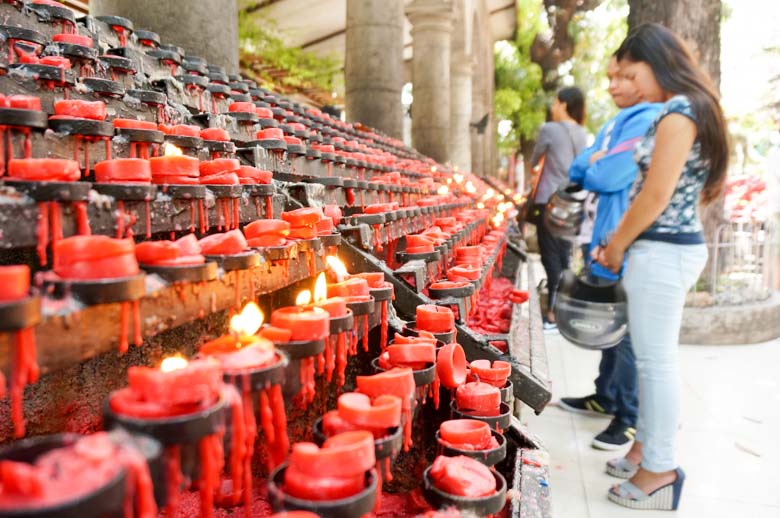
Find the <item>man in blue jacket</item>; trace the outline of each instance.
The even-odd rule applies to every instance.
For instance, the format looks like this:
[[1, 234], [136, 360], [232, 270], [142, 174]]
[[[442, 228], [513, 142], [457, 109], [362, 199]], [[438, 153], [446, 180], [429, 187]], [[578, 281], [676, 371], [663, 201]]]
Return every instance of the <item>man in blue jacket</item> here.
[[[570, 166], [569, 175], [571, 181], [598, 195], [598, 204], [590, 247], [591, 251], [616, 228], [629, 205], [629, 192], [638, 171], [633, 155], [635, 145], [644, 135], [659, 111], [662, 105], [642, 102], [631, 82], [620, 77], [620, 67], [613, 56], [608, 67], [609, 93], [621, 111], [602, 128], [591, 146], [581, 153]], [[631, 347], [630, 336], [626, 337], [618, 346], [602, 351], [595, 394], [581, 398], [562, 398], [559, 404], [564, 409], [575, 412], [608, 417], [614, 416], [608, 427], [594, 438], [592, 445], [596, 449], [615, 450], [631, 442], [634, 438], [638, 411], [637, 378], [634, 353]], [[591, 260], [589, 279], [595, 283], [616, 281], [620, 277]]]

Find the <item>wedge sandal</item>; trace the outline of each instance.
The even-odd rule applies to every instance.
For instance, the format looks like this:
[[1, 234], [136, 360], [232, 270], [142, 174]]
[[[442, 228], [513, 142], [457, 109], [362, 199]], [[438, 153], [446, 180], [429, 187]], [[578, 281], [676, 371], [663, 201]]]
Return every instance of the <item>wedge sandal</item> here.
[[612, 487], [609, 491], [607, 496], [610, 501], [627, 508], [643, 510], [677, 510], [679, 503], [685, 476], [682, 469], [676, 468], [677, 479], [673, 482], [657, 489], [648, 495], [632, 483], [627, 481]]
[[622, 479], [629, 479], [635, 475], [639, 468], [639, 465], [633, 463], [624, 457], [617, 457], [606, 462], [606, 473], [614, 477]]

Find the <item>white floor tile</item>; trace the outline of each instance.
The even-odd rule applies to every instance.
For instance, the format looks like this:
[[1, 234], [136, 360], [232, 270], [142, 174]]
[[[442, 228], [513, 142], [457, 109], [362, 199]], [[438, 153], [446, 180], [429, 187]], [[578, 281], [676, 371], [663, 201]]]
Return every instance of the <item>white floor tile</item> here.
[[[679, 460], [687, 475], [681, 508], [677, 513], [659, 512], [642, 512], [640, 517], [730, 518], [736, 516], [755, 518], [780, 518], [780, 494], [775, 468], [780, 464], [780, 378], [776, 373], [780, 364], [780, 339], [766, 344], [711, 347], [707, 346], [685, 345], [680, 347], [682, 384], [681, 403], [681, 426], [678, 439]], [[604, 462], [626, 451], [604, 452], [590, 448], [593, 437], [608, 425], [609, 420], [571, 414], [554, 405], [548, 407], [539, 417], [525, 412], [522, 419], [545, 444], [550, 454], [551, 489], [554, 518], [621, 518], [635, 514], [606, 500], [606, 490], [618, 480], [604, 474]], [[565, 396], [583, 396], [592, 393], [600, 355], [573, 346], [559, 335], [545, 335], [550, 371], [553, 375], [553, 402]]]

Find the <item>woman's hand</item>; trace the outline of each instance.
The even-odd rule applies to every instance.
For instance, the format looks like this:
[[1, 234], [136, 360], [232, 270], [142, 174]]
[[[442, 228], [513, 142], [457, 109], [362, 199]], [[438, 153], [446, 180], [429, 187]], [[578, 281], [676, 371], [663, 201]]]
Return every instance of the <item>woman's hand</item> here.
[[594, 249], [592, 253], [593, 259], [598, 263], [614, 273], [618, 274], [622, 266], [625, 254], [625, 249], [621, 249], [611, 242], [605, 247], [599, 246]]

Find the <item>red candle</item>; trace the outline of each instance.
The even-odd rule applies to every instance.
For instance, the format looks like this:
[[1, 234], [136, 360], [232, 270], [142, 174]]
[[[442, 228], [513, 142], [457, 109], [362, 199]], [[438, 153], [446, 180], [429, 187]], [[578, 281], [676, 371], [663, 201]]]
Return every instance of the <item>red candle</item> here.
[[437, 355], [437, 374], [443, 386], [450, 389], [454, 389], [466, 382], [467, 372], [467, 363], [463, 349], [458, 343], [450, 343], [441, 348]]
[[106, 104], [102, 101], [66, 100], [59, 100], [54, 103], [55, 116], [63, 116], [104, 121], [106, 117]]
[[429, 472], [435, 486], [444, 492], [454, 495], [471, 498], [477, 498], [491, 495], [496, 492], [496, 483], [495, 478], [488, 467], [476, 460], [469, 457], [462, 456], [450, 457], [440, 456], [435, 459]]
[[434, 305], [421, 305], [416, 308], [416, 328], [435, 333], [443, 333], [451, 331], [454, 327], [454, 315], [451, 309], [445, 307]]
[[492, 363], [488, 360], [481, 359], [471, 362], [470, 367], [470, 372], [471, 376], [481, 381], [499, 388], [503, 388], [506, 384], [506, 382], [511, 373], [511, 366], [508, 362], [500, 361], [493, 361]]
[[[305, 226], [312, 227], [323, 218], [323, 213], [321, 208], [311, 207], [306, 207], [290, 211], [283, 212], [281, 216], [282, 219], [290, 223], [291, 227], [303, 227]], [[277, 128], [268, 128], [272, 130]]]
[[205, 263], [205, 258], [201, 253], [201, 248], [196, 237], [191, 233], [175, 241], [147, 241], [139, 243], [135, 247], [135, 255], [139, 263], [143, 264], [161, 266], [176, 266], [200, 264]]
[[128, 277], [139, 273], [138, 264], [135, 257], [135, 247], [133, 239], [114, 239], [104, 236], [73, 236], [54, 243], [54, 272], [59, 276], [65, 279], [84, 280]]
[[284, 140], [284, 134], [282, 129], [278, 128], [269, 127], [258, 131], [256, 136], [258, 140]]
[[426, 343], [417, 343], [415, 344], [392, 344], [387, 347], [388, 358], [392, 364], [400, 366], [413, 366], [424, 368], [426, 364], [436, 362], [436, 350], [434, 344]]
[[443, 422], [439, 428], [439, 436], [441, 441], [454, 446], [460, 449], [487, 449], [491, 444], [492, 435], [490, 427], [487, 423], [473, 419], [456, 419]]
[[370, 289], [385, 288], [385, 280], [383, 272], [365, 272], [356, 274], [350, 276], [350, 278], [360, 278], [366, 280], [367, 283]]
[[478, 280], [481, 275], [481, 271], [478, 267], [472, 266], [467, 266], [454, 266], [449, 269], [447, 273], [448, 279], [452, 281], [473, 280]]
[[158, 129], [164, 133], [170, 135], [192, 137], [200, 137], [200, 127], [193, 125], [173, 125], [159, 124]]
[[218, 141], [230, 141], [230, 136], [229, 132], [224, 129], [220, 128], [206, 128], [200, 130], [200, 138], [205, 140]]
[[116, 159], [103, 161], [96, 163], [94, 167], [95, 176], [97, 183], [150, 183], [152, 176], [150, 165], [148, 160], [137, 158], [120, 158]]
[[308, 308], [295, 306], [273, 310], [271, 317], [271, 324], [276, 327], [284, 328], [288, 329], [292, 332], [291, 337], [291, 341], [307, 341], [320, 340], [328, 337], [330, 333], [330, 317], [329, 313], [318, 307]]
[[31, 158], [24, 159], [11, 159], [7, 165], [7, 174], [8, 178], [21, 180], [34, 181], [52, 181], [67, 182], [79, 180], [81, 176], [81, 171], [78, 162], [74, 160], [42, 158], [43, 159]]
[[255, 110], [255, 114], [261, 119], [273, 119], [273, 113], [271, 109], [270, 108], [262, 107], [256, 107]]
[[36, 96], [18, 94], [5, 97], [2, 101], [4, 101], [4, 107], [37, 111], [41, 111], [41, 105], [40, 98]]
[[331, 218], [334, 225], [338, 225], [343, 217], [341, 209], [338, 205], [325, 205], [323, 208], [323, 212], [325, 216]]
[[246, 250], [248, 246], [247, 242], [243, 234], [240, 230], [235, 229], [227, 232], [207, 236], [199, 240], [199, 244], [203, 253], [207, 255], [233, 255], [238, 254]]
[[400, 424], [402, 407], [402, 399], [392, 395], [383, 395], [373, 399], [362, 393], [350, 392], [340, 395], [337, 403], [340, 417], [355, 426], [371, 428], [389, 428], [396, 427]]
[[112, 121], [114, 128], [135, 129], [155, 131], [158, 130], [158, 126], [155, 122], [133, 119], [117, 118]]
[[238, 101], [240, 102], [234, 102], [229, 105], [228, 109], [230, 113], [236, 112], [240, 112], [253, 113], [257, 112], [254, 103], [250, 102]]
[[284, 328], [269, 325], [265, 325], [259, 332], [260, 336], [264, 337], [274, 343], [286, 343], [291, 341], [292, 334], [292, 330]]
[[456, 393], [456, 402], [458, 410], [480, 416], [496, 416], [500, 413], [501, 395], [499, 389], [486, 383], [476, 382], [469, 382], [457, 388]]
[[151, 172], [154, 177], [164, 179], [167, 177], [186, 177], [198, 179], [199, 175], [199, 161], [197, 158], [184, 155], [167, 155], [163, 156], [150, 158], [149, 161]]
[[334, 230], [334, 226], [332, 220], [329, 218], [325, 218], [318, 221], [315, 225], [315, 229], [316, 235], [327, 235], [332, 234]]
[[273, 173], [270, 171], [258, 169], [254, 167], [241, 165], [237, 173], [242, 183], [248, 183], [243, 180], [253, 180], [253, 183], [260, 184], [272, 184]]
[[353, 277], [341, 282], [327, 285], [327, 293], [329, 297], [334, 296], [344, 297], [348, 299], [355, 297], [362, 297], [370, 295], [369, 287], [367, 281], [363, 278]]
[[135, 366], [128, 369], [128, 377], [129, 387], [113, 393], [109, 402], [113, 411], [123, 415], [142, 418], [160, 418], [188, 414], [212, 406], [218, 399], [222, 386], [222, 371], [218, 362], [208, 359], [187, 361], [182, 358], [167, 358], [159, 368], [139, 367]]
[[395, 368], [369, 376], [356, 376], [357, 390], [374, 398], [384, 395], [394, 395], [400, 398], [402, 402], [402, 410], [405, 417], [404, 430], [404, 451], [407, 451], [412, 444], [411, 434], [412, 418], [411, 403], [413, 399], [416, 386], [411, 368]]
[[337, 318], [344, 317], [347, 313], [347, 300], [342, 297], [331, 297], [323, 301], [315, 302], [314, 305], [327, 311], [331, 318]]
[[55, 42], [60, 42], [84, 46], [87, 47], [93, 47], [93, 41], [91, 37], [72, 33], [60, 33], [52, 35], [52, 40]]
[[11, 265], [9, 266], [0, 266], [0, 303], [9, 301], [13, 301], [23, 299], [27, 297], [29, 293], [30, 277], [30, 268], [26, 265]]

